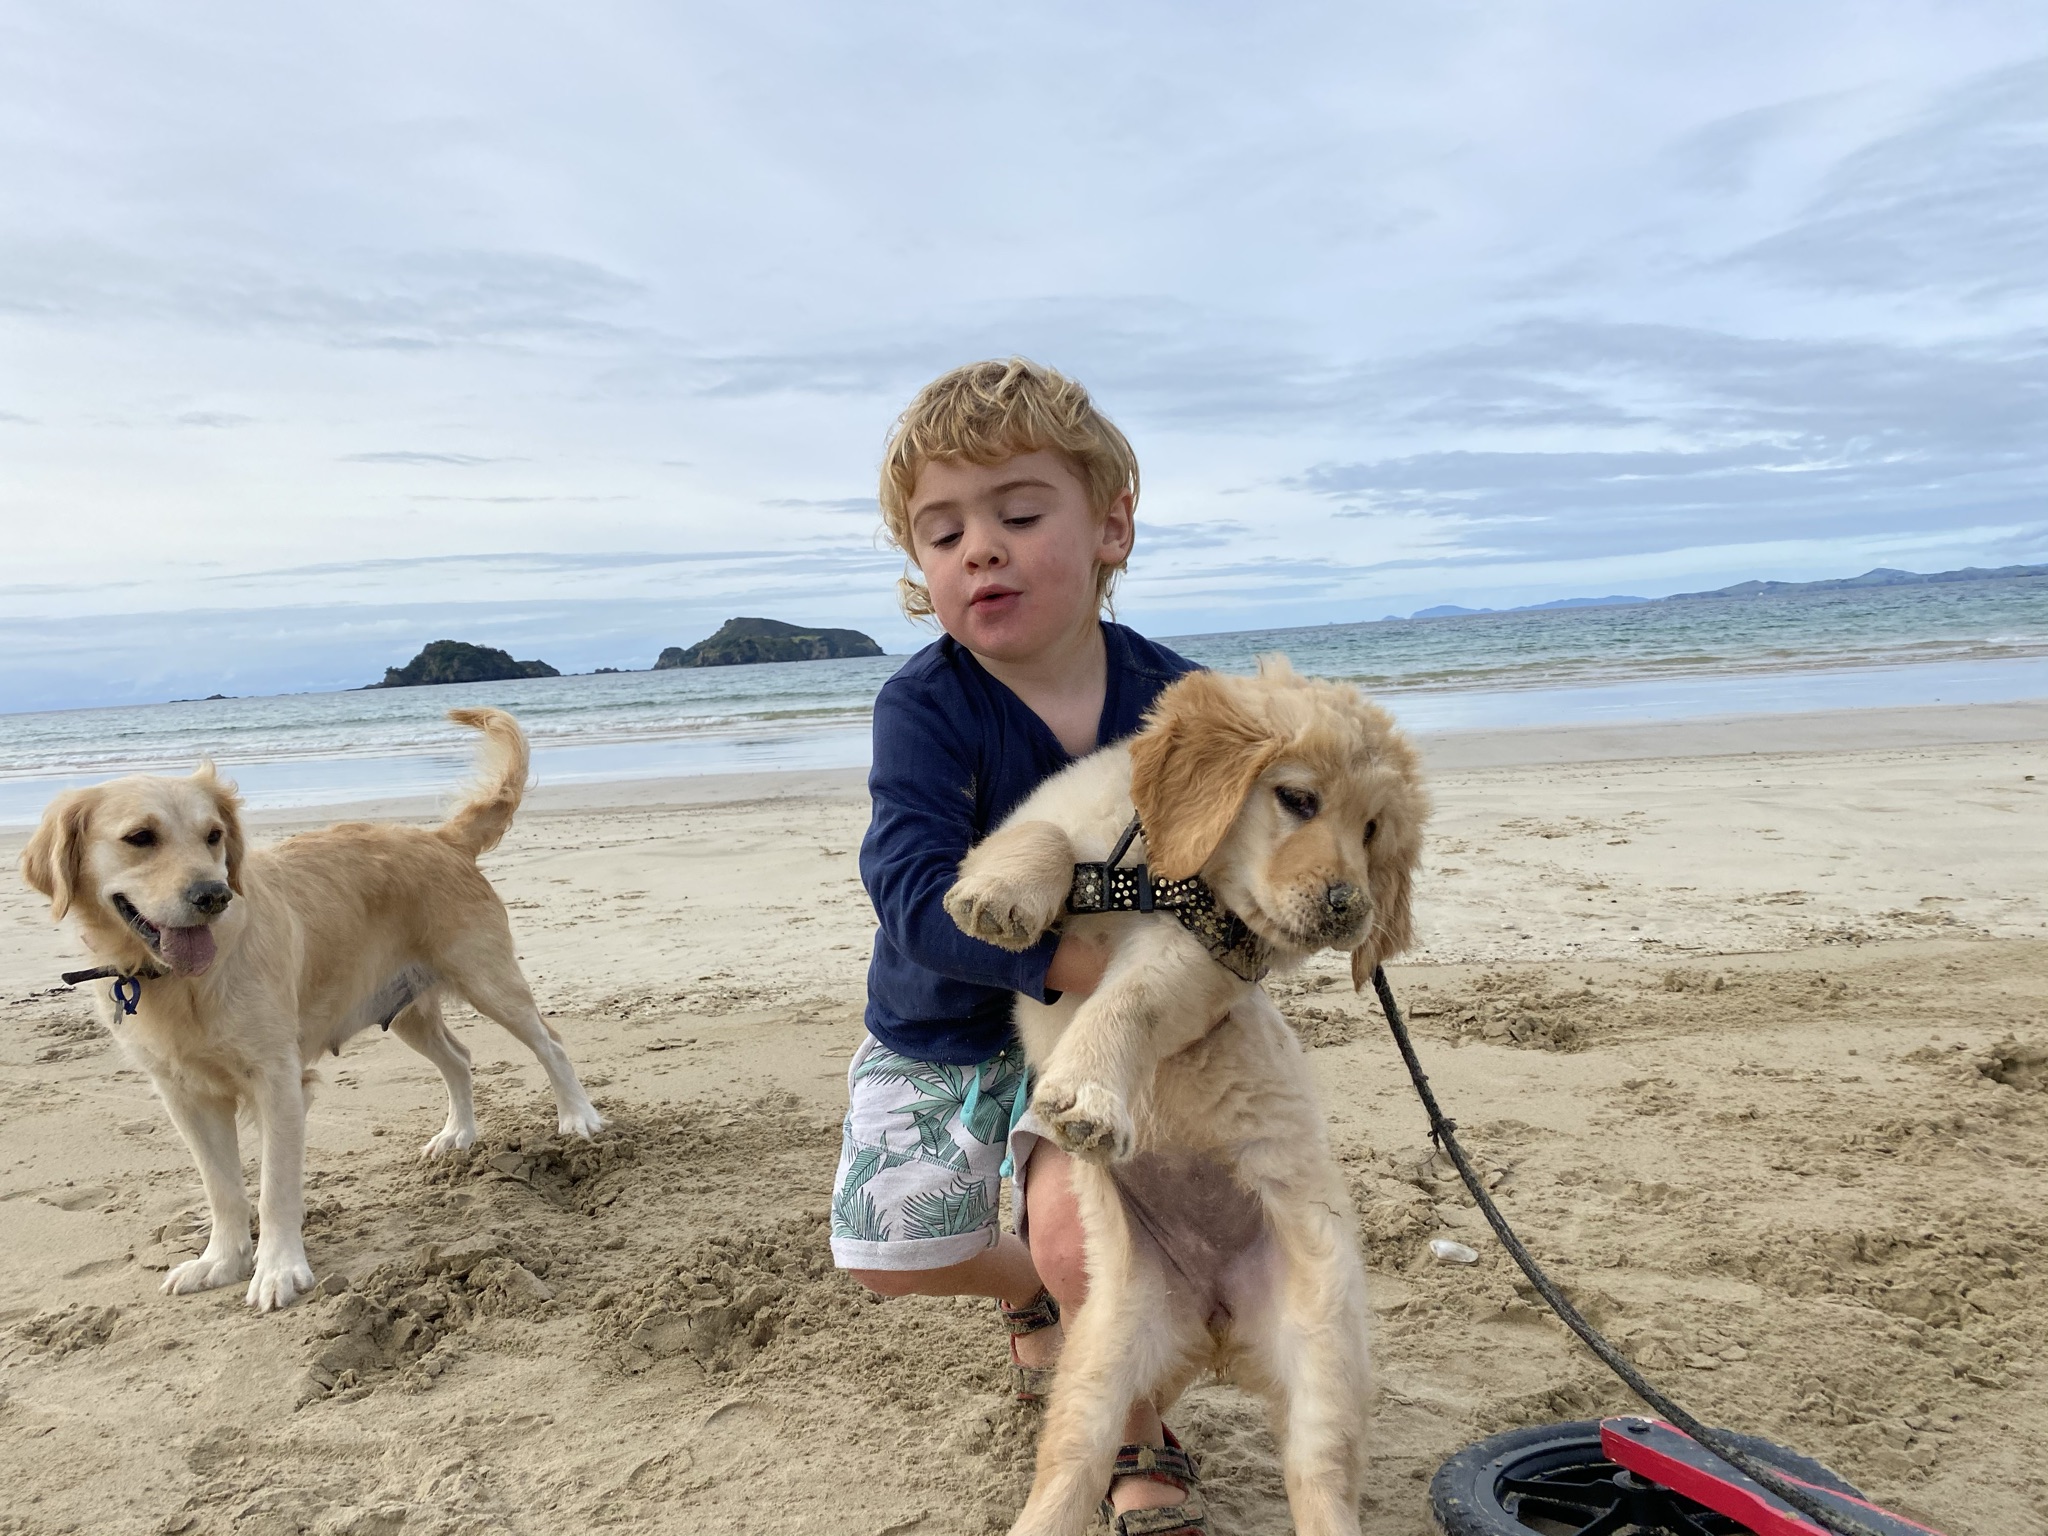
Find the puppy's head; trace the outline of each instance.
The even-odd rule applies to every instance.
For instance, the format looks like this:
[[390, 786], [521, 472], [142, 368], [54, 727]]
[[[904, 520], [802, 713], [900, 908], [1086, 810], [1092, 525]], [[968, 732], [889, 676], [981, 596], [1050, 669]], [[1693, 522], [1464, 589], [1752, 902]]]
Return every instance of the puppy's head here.
[[1298, 677], [1281, 658], [1265, 658], [1255, 679], [1195, 672], [1165, 690], [1132, 745], [1132, 797], [1145, 829], [1148, 863], [1166, 880], [1201, 874], [1223, 903], [1284, 954], [1335, 948], [1351, 951], [1354, 985], [1362, 987], [1376, 965], [1412, 943], [1411, 888], [1429, 805], [1414, 750], [1385, 713], [1350, 686]]
[[211, 966], [217, 950], [211, 926], [240, 891], [244, 843], [236, 791], [207, 764], [187, 779], [134, 776], [67, 793], [51, 803], [21, 856], [21, 869], [27, 884], [50, 899], [53, 919], [73, 914], [87, 931], [96, 951], [121, 964], [160, 964], [176, 972], [198, 975]]

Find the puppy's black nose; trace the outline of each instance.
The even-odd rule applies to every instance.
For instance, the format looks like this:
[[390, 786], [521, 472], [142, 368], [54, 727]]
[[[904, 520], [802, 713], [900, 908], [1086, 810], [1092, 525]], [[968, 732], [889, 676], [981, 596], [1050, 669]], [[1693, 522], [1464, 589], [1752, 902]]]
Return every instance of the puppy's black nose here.
[[1356, 886], [1346, 882], [1335, 882], [1327, 888], [1325, 896], [1326, 906], [1332, 914], [1340, 916], [1347, 914], [1359, 901], [1361, 893]]
[[186, 891], [186, 900], [196, 910], [210, 917], [216, 916], [226, 909], [232, 899], [232, 891], [228, 885], [220, 881], [204, 881], [196, 883]]

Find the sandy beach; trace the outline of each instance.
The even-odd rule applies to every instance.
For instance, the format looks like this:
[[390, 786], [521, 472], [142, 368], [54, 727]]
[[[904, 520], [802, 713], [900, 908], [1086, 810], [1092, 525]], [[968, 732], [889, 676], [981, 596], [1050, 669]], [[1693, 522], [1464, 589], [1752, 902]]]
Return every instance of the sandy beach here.
[[[931, 1536], [1001, 1530], [1027, 1486], [1036, 1414], [1009, 1401], [992, 1303], [872, 1300], [829, 1269], [824, 1220], [872, 923], [854, 861], [867, 810], [860, 773], [822, 772], [537, 790], [487, 869], [510, 905], [530, 978], [614, 1130], [590, 1146], [557, 1141], [539, 1067], [493, 1024], [450, 1010], [477, 1059], [483, 1140], [468, 1154], [425, 1165], [417, 1149], [441, 1123], [441, 1085], [429, 1063], [374, 1033], [324, 1065], [310, 1124], [307, 1244], [322, 1290], [282, 1315], [253, 1316], [233, 1289], [177, 1300], [156, 1294], [162, 1270], [198, 1247], [199, 1180], [163, 1110], [58, 976], [83, 954], [11, 872], [23, 834], [0, 836], [0, 1060], [0, 1533], [820, 1532]], [[2048, 1534], [2048, 893], [2048, 702], [1448, 736], [1427, 741], [1437, 807], [1419, 899], [1424, 946], [1391, 970], [1438, 1088], [1529, 1244], [1653, 1375], [1702, 1415], [1818, 1455], [1877, 1499], [1956, 1536]], [[1530, 1299], [1426, 1140], [1421, 1116], [1377, 1013], [1329, 956], [1271, 988], [1313, 1053], [1371, 1265], [1379, 1394], [1365, 1528], [1375, 1536], [1427, 1536], [1426, 1480], [1446, 1454], [1500, 1427], [1627, 1409], [1624, 1390]], [[1200, 1385], [1172, 1417], [1203, 1463], [1222, 1536], [1287, 1529], [1274, 1448], [1256, 1406], [1227, 1386]], [[1438, 1234], [1482, 1251], [1469, 1268], [1430, 1259]], [[295, 812], [257, 817], [264, 838], [331, 818]]]

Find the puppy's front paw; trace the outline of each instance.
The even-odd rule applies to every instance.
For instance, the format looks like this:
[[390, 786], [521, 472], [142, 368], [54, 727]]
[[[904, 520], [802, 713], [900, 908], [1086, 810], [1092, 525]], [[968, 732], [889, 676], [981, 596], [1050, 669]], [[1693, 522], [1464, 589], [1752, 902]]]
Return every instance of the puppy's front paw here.
[[1032, 1107], [1046, 1123], [1055, 1141], [1070, 1154], [1092, 1161], [1105, 1163], [1126, 1160], [1134, 1150], [1135, 1126], [1127, 1106], [1112, 1092], [1098, 1083], [1086, 1082], [1071, 1085], [1047, 1079], [1039, 1085], [1032, 1099]]
[[312, 1289], [315, 1282], [313, 1274], [302, 1253], [284, 1254], [264, 1254], [259, 1252], [246, 1296], [246, 1302], [260, 1312], [281, 1309], [288, 1306], [300, 1295]]
[[1036, 943], [1062, 914], [1068, 887], [1062, 884], [1056, 892], [1043, 882], [1037, 887], [1005, 877], [976, 874], [963, 876], [944, 897], [945, 911], [965, 933], [1009, 950], [1026, 950]]
[[238, 1283], [251, 1275], [252, 1259], [248, 1250], [217, 1252], [210, 1247], [201, 1255], [170, 1268], [160, 1288], [164, 1294], [184, 1295]]

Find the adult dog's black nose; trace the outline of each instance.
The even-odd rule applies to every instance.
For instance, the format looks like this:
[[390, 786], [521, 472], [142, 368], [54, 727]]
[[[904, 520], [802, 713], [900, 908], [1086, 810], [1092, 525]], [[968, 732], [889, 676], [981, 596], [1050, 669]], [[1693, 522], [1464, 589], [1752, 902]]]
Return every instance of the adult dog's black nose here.
[[190, 906], [209, 917], [216, 916], [226, 909], [232, 899], [232, 890], [226, 883], [219, 881], [201, 881], [188, 888], [185, 897]]
[[1325, 904], [1331, 914], [1340, 917], [1349, 914], [1362, 898], [1362, 894], [1357, 887], [1347, 882], [1334, 882], [1326, 889]]

